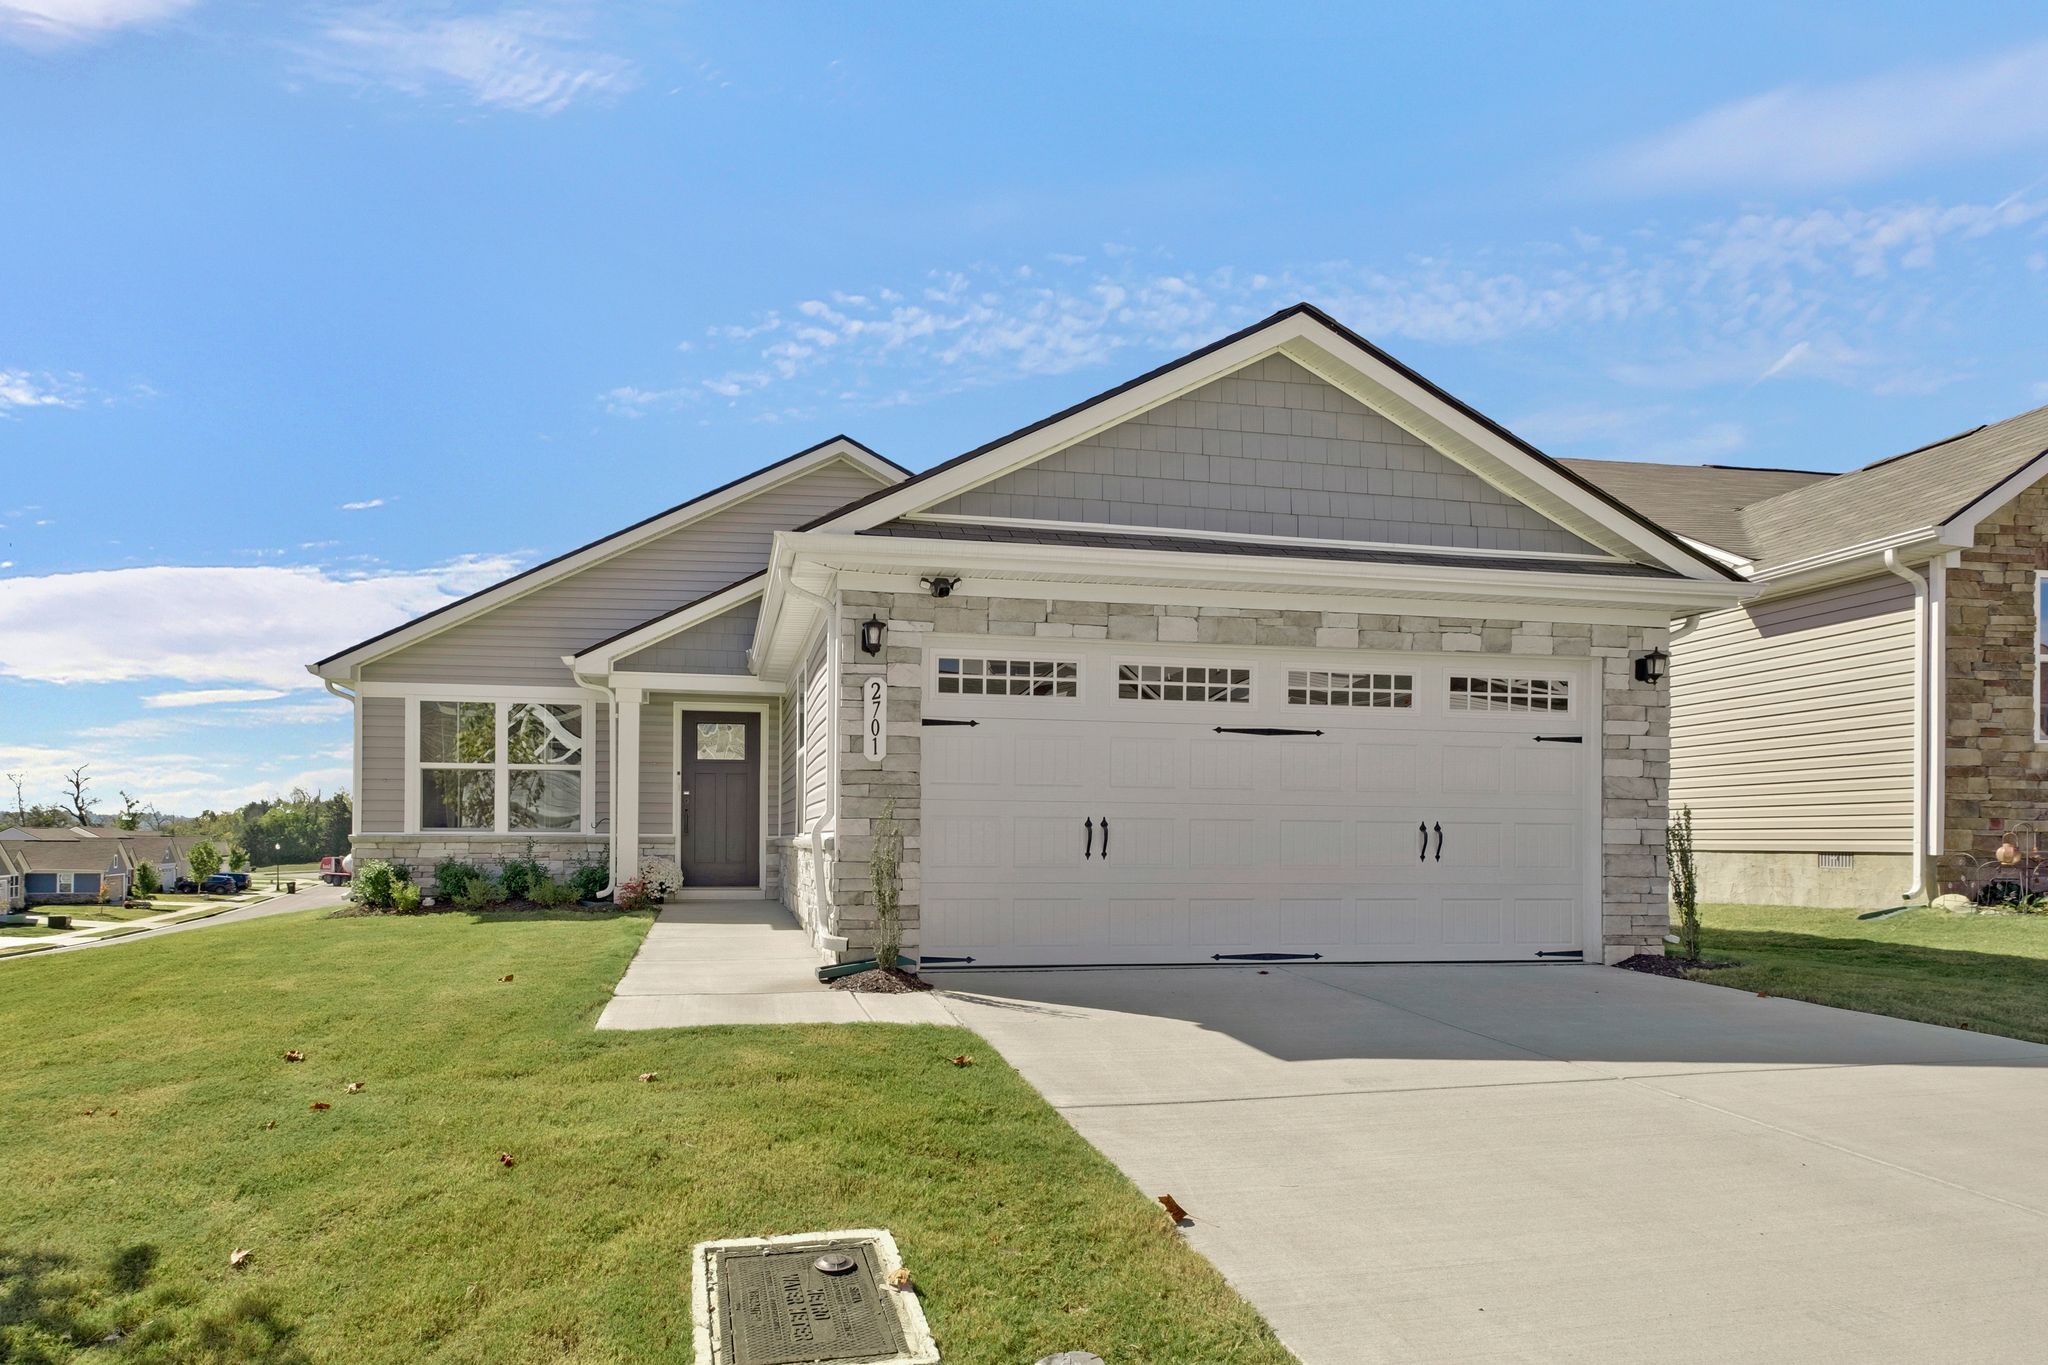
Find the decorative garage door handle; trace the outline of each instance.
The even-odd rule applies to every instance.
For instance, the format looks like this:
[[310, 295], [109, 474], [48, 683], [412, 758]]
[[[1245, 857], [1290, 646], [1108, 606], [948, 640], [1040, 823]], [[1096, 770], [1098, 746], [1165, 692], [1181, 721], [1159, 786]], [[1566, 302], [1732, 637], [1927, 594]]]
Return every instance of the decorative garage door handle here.
[[1420, 847], [1418, 861], [1427, 861], [1429, 838], [1427, 822], [1418, 825], [1420, 840]]
[[1434, 825], [1437, 842], [1435, 861], [1441, 862], [1443, 847], [1443, 830], [1440, 822]]
[[1092, 847], [1093, 843], [1094, 823], [1092, 817], [1084, 822], [1085, 833], [1084, 860], [1092, 857]]
[[1103, 858], [1108, 861], [1110, 851], [1110, 822], [1106, 816], [1101, 819], [1101, 827], [1103, 838]]

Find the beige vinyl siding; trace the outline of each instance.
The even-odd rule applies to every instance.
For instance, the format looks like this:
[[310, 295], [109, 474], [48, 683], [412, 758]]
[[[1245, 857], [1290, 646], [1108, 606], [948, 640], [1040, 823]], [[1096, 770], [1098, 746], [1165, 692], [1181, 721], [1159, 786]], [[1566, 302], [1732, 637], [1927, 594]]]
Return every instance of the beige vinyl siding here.
[[592, 765], [586, 780], [595, 783], [594, 828], [584, 833], [610, 834], [610, 805], [609, 774], [611, 741], [609, 732], [610, 706], [599, 694], [592, 692], [588, 704], [587, 714], [593, 725]]
[[574, 682], [560, 658], [713, 592], [764, 567], [774, 532], [798, 526], [874, 491], [880, 480], [846, 461], [835, 461], [659, 538], [546, 585], [363, 667], [362, 678], [374, 681], [570, 686]]
[[357, 794], [361, 803], [360, 826], [365, 833], [396, 833], [404, 830], [405, 808], [406, 700], [394, 697], [361, 697], [356, 703], [362, 709], [361, 742], [364, 750], [361, 755], [362, 791]]
[[1914, 645], [1912, 591], [1904, 581], [1886, 576], [1705, 616], [1696, 631], [1675, 644], [1672, 671], [1672, 807], [1692, 806], [1698, 848], [1711, 851], [1900, 852], [1909, 847], [1912, 831]]
[[747, 675], [747, 653], [752, 643], [761, 604], [758, 599], [739, 605], [663, 641], [617, 660], [614, 667], [624, 672], [709, 673]]
[[832, 724], [832, 680], [826, 641], [822, 636], [814, 648], [808, 667], [807, 696], [804, 710], [806, 732], [803, 738], [801, 829], [807, 830], [826, 813]]

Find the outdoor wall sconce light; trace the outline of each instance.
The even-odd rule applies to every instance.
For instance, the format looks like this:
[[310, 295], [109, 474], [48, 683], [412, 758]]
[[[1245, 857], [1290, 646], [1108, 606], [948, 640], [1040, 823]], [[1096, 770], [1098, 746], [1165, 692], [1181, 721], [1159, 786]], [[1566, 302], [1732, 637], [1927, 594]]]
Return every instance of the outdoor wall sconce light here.
[[1655, 649], [1636, 658], [1634, 669], [1635, 676], [1638, 681], [1654, 686], [1660, 683], [1664, 677], [1669, 656], [1663, 649]]
[[884, 644], [886, 628], [885, 624], [881, 619], [872, 616], [860, 626], [859, 641], [860, 647], [865, 654], [874, 655], [880, 652]]

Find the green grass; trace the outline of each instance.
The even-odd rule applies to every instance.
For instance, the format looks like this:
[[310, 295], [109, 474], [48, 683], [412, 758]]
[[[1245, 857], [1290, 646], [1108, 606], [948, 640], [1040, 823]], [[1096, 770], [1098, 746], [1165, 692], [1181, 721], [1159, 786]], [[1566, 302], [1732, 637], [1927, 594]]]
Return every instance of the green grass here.
[[0, 940], [19, 937], [33, 937], [73, 932], [74, 930], [54, 928], [46, 924], [20, 925], [0, 926]]
[[1701, 975], [1714, 984], [1943, 1025], [2048, 1043], [2048, 916], [1958, 916], [1930, 909], [1913, 909], [1879, 920], [1857, 920], [1857, 911], [1715, 905], [1702, 907], [1703, 955], [1708, 961], [1740, 963]]
[[133, 908], [117, 904], [82, 907], [73, 917], [77, 919], [105, 922], [128, 922], [167, 913], [179, 907], [168, 904], [154, 905], [150, 908]]
[[[949, 1362], [1020, 1362], [1079, 1347], [1119, 1362], [1288, 1360], [1258, 1317], [1169, 1228], [1161, 1211], [1092, 1149], [974, 1034], [954, 1028], [861, 1025], [597, 1033], [591, 1025], [646, 929], [647, 917], [573, 913], [328, 919], [313, 910], [171, 937], [116, 953], [59, 954], [0, 966], [0, 1033], [18, 1041], [0, 1075], [0, 1146], [16, 1163], [0, 1194], [0, 1359], [71, 1359], [70, 1343], [128, 1331], [120, 1347], [77, 1351], [78, 1360], [615, 1362], [689, 1359], [689, 1246], [705, 1239], [876, 1224], [894, 1229]], [[240, 1272], [227, 1263], [238, 1247], [254, 1253]]]

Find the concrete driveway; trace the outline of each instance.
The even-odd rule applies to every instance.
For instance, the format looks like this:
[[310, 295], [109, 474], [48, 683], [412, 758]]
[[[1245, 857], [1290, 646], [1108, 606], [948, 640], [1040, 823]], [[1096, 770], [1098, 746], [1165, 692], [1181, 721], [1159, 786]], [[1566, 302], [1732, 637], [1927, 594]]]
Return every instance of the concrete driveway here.
[[947, 973], [949, 1002], [1148, 1194], [1173, 1193], [1193, 1216], [1187, 1235], [1252, 1300], [1303, 1361], [1986, 1361], [2037, 1358], [2048, 1331], [2040, 1268], [2048, 1257], [2048, 1047], [1594, 967], [1431, 966]]

